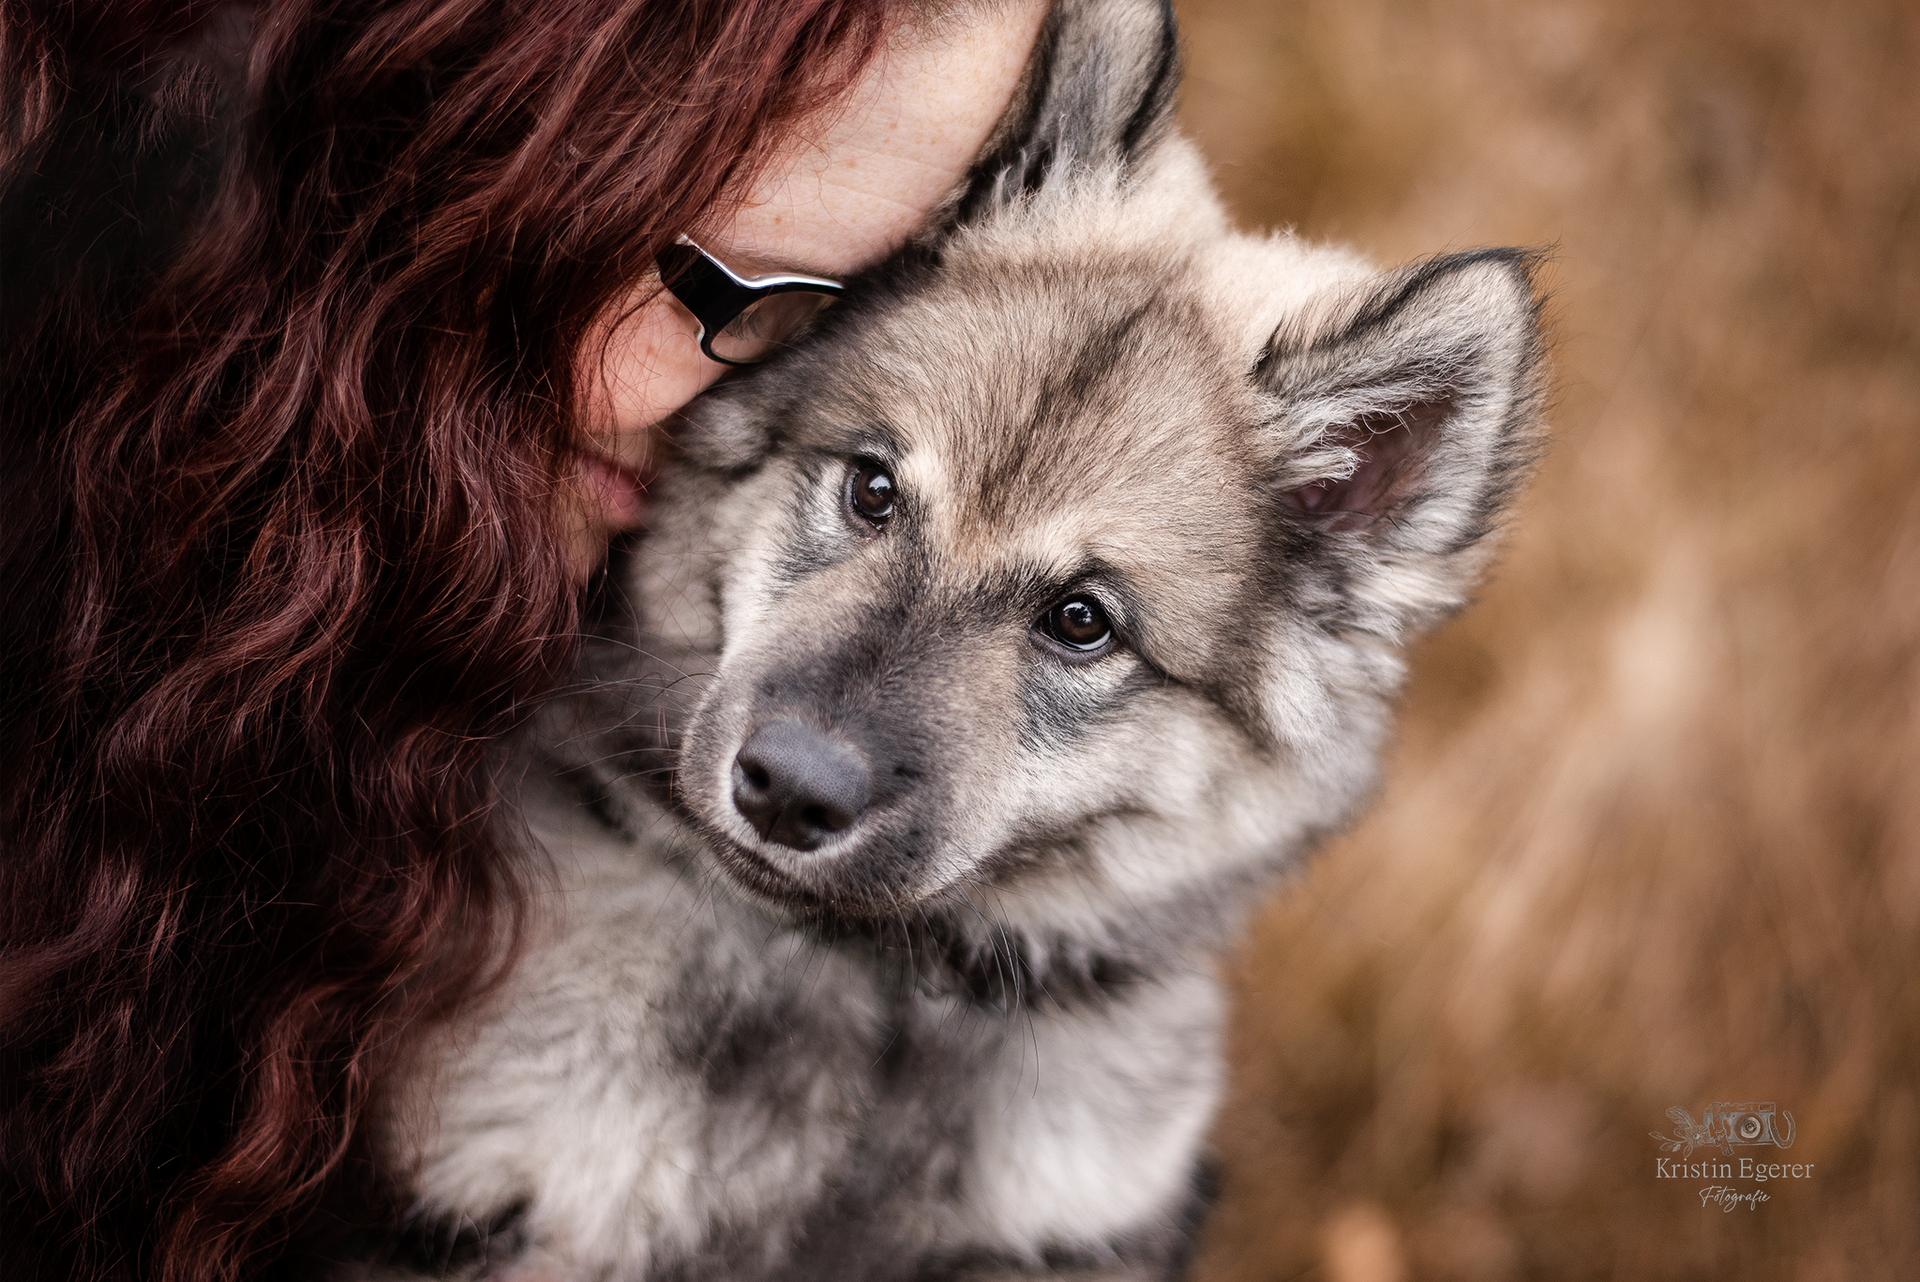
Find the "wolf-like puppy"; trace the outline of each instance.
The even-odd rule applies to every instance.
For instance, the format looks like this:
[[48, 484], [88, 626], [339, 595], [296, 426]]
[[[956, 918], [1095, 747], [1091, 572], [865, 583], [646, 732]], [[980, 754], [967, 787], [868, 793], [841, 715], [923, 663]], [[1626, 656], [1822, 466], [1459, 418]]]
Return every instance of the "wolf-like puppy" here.
[[555, 714], [523, 804], [530, 837], [556, 862], [562, 892], [500, 999], [424, 1055], [393, 1105], [389, 1152], [419, 1199], [409, 1265], [495, 1277], [921, 1279], [1027, 1275], [1166, 1276], [1178, 1267], [1198, 1212], [1204, 1137], [1220, 1089], [1222, 996], [1215, 960], [1262, 887], [1352, 815], [1371, 789], [1408, 638], [1462, 605], [1534, 450], [1541, 391], [1535, 302], [1523, 254], [1458, 254], [1379, 274], [1351, 253], [1229, 230], [1190, 147], [1165, 133], [1163, 90], [1113, 74], [1115, 56], [1073, 57], [1071, 21], [1111, 23], [1124, 4], [1065, 6], [1035, 118], [939, 240], [864, 278], [800, 350], [706, 398], [680, 431], [632, 582], [635, 630], [601, 668], [601, 694]]

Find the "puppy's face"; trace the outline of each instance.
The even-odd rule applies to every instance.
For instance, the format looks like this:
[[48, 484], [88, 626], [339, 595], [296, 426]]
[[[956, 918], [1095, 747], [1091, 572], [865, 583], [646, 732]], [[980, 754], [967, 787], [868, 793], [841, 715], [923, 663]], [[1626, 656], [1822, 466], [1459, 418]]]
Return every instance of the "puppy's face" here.
[[1003, 236], [956, 243], [937, 267], [908, 267], [876, 282], [800, 355], [719, 395], [687, 429], [685, 462], [664, 485], [645, 579], [649, 622], [719, 660], [685, 731], [676, 791], [731, 880], [797, 914], [876, 919], [996, 895], [996, 911], [1017, 921], [1040, 888], [1074, 883], [1078, 908], [1149, 904], [1292, 851], [1345, 817], [1370, 781], [1401, 633], [1454, 607], [1479, 564], [1473, 547], [1504, 496], [1532, 419], [1532, 307], [1523, 272], [1507, 257], [1367, 279], [1346, 256], [1234, 239], [1205, 250], [1046, 253], [1041, 242]]

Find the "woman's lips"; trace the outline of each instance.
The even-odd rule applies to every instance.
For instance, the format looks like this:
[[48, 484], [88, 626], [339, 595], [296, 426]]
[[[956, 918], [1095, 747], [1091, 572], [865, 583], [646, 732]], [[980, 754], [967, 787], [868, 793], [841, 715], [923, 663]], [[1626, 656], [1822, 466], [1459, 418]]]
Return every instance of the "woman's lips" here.
[[583, 452], [579, 457], [583, 483], [590, 511], [590, 519], [594, 524], [615, 529], [631, 529], [641, 525], [645, 507], [646, 478], [639, 473], [602, 455]]

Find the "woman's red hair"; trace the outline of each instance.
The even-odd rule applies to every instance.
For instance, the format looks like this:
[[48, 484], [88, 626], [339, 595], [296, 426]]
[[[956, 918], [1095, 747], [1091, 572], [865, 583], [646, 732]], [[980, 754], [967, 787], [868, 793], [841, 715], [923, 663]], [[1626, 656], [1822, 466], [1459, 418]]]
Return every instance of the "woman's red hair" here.
[[578, 621], [555, 516], [578, 348], [664, 245], [739, 187], [785, 122], [828, 101], [856, 78], [884, 32], [883, 0], [299, 0], [239, 5], [0, 1], [0, 585], [0, 1266], [5, 1277], [225, 1279], [260, 1271], [313, 1216], [400, 1035], [484, 984], [521, 892], [489, 818], [505, 735], [566, 668]]

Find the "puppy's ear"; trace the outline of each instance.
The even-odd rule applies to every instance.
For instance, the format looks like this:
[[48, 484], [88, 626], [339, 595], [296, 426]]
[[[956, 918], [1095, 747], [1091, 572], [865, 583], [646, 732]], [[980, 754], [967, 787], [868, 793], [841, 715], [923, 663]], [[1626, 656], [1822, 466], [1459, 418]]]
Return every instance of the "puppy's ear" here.
[[1171, 130], [1180, 65], [1177, 35], [1170, 0], [1059, 0], [1041, 30], [1025, 79], [1008, 113], [983, 152], [954, 211], [954, 221], [963, 223], [1077, 173], [1097, 172], [1124, 179]]
[[1252, 374], [1257, 384], [1277, 404], [1268, 428], [1282, 455], [1276, 478], [1279, 517], [1301, 548], [1330, 568], [1341, 622], [1397, 639], [1406, 629], [1426, 626], [1463, 603], [1487, 556], [1486, 543], [1537, 455], [1542, 394], [1539, 305], [1531, 283], [1536, 257], [1516, 250], [1486, 250], [1440, 257], [1412, 266], [1276, 332]]

